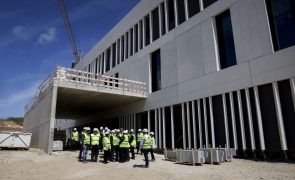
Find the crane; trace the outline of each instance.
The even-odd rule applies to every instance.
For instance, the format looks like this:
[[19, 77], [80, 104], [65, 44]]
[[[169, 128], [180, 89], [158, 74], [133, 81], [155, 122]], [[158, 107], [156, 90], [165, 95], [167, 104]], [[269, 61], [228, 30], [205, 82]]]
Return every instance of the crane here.
[[65, 5], [64, 0], [56, 0], [58, 1], [58, 5], [61, 12], [66, 29], [67, 33], [72, 49], [73, 53], [75, 57], [75, 59], [73, 63], [72, 64], [72, 68], [80, 61], [81, 57], [81, 52], [82, 51], [78, 50], [73, 33], [70, 22], [67, 11]]

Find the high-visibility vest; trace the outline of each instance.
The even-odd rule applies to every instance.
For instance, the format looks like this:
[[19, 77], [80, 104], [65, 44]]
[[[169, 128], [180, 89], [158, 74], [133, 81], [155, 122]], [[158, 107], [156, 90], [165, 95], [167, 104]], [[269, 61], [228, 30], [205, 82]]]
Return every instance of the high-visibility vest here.
[[146, 134], [145, 136], [144, 134], [144, 143], [142, 145], [142, 149], [151, 149], [152, 147], [152, 140], [150, 136]]
[[113, 138], [113, 146], [118, 146], [119, 144], [120, 139], [116, 136], [118, 135], [114, 135]]
[[78, 131], [74, 131], [73, 133], [72, 131], [72, 140], [77, 141], [79, 140], [79, 135]]
[[86, 133], [84, 133], [84, 142], [83, 140], [84, 144], [83, 142], [84, 146], [86, 144], [90, 144], [90, 135]]
[[155, 142], [153, 141], [155, 141], [154, 137], [151, 136], [151, 148], [154, 149], [155, 147], [154, 148]]
[[106, 136], [103, 138], [103, 150], [107, 150], [106, 151], [111, 149], [110, 138]]
[[135, 147], [136, 145], [135, 135], [133, 134], [128, 135], [131, 136], [129, 137], [133, 136], [133, 139], [130, 145], [130, 147]]
[[91, 145], [99, 145], [100, 134], [91, 134]]
[[130, 148], [129, 140], [128, 135], [124, 135], [124, 141], [118, 146], [121, 148]]
[[143, 133], [137, 133], [137, 141], [141, 141], [142, 137], [143, 137]]

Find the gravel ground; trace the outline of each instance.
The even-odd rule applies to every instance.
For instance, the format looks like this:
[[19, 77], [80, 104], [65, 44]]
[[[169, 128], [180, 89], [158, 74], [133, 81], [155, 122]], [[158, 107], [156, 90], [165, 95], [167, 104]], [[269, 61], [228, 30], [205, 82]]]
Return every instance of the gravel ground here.
[[120, 163], [116, 162], [112, 163], [104, 164], [100, 162], [96, 163], [91, 162], [84, 164], [77, 161], [77, 156], [78, 152], [63, 151], [59, 152], [55, 152], [51, 155], [48, 155], [36, 149], [31, 149], [27, 151], [0, 150], [0, 179], [18, 179], [26, 180], [41, 179], [80, 179], [84, 178], [91, 179], [118, 179], [122, 180], [127, 179], [137, 179], [141, 180], [146, 179], [155, 179], [159, 180], [164, 179], [211, 179], [290, 179], [295, 180], [295, 164], [290, 163], [268, 162], [257, 162], [250, 160], [235, 159], [231, 162], [226, 162], [219, 165], [206, 165], [200, 166], [180, 165], [173, 162], [163, 160], [163, 155], [156, 155], [156, 161], [150, 163], [150, 168], [133, 167], [134, 164], [139, 165], [144, 165], [143, 157], [141, 155], [137, 155], [135, 160], [125, 163]]

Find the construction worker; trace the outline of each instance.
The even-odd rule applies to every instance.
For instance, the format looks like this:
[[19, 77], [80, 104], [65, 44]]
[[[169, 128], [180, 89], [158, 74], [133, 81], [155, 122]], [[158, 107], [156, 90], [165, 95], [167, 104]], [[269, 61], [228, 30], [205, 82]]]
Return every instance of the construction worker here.
[[79, 140], [79, 131], [78, 133], [77, 128], [74, 128], [72, 133], [71, 134], [72, 149], [76, 150], [78, 148]]
[[130, 150], [132, 157], [131, 155], [131, 159], [135, 160], [135, 157], [134, 150], [136, 146], [136, 140], [134, 132], [133, 128], [132, 130], [131, 128], [129, 136]]
[[83, 148], [83, 144], [82, 140], [84, 135], [85, 132], [86, 134], [86, 129], [88, 128], [84, 127], [83, 126], [83, 130], [80, 134], [79, 141], [80, 139], [79, 143], [80, 142], [79, 146], [80, 145], [79, 159], [83, 158], [82, 157]]
[[142, 138], [140, 146], [142, 151], [144, 155], [145, 161], [145, 167], [147, 168], [149, 167], [149, 163], [148, 154], [150, 152], [152, 144], [150, 143], [152, 143], [150, 135], [148, 135], [148, 131], [149, 130], [145, 129], [141, 132], [143, 132], [143, 138]]
[[103, 145], [102, 141], [104, 136], [104, 128], [102, 127], [100, 127], [100, 141], [99, 150], [102, 151], [103, 151]]
[[119, 147], [120, 135], [119, 137], [120, 133], [120, 129], [119, 131], [117, 128], [116, 133], [117, 134], [113, 135], [113, 152], [111, 153], [115, 154], [115, 161], [119, 161]]
[[97, 162], [98, 157], [99, 153], [99, 145], [100, 135], [98, 129], [99, 128], [95, 128], [94, 127], [93, 132], [91, 135], [91, 149], [92, 147], [91, 154], [91, 159], [93, 162]]
[[[139, 152], [139, 148], [140, 150], [139, 145], [140, 147], [141, 140], [143, 136], [142, 130], [140, 129], [138, 129], [137, 136], [137, 148], [136, 146], [137, 150], [137, 155]], [[141, 153], [142, 155], [142, 152]]]
[[108, 163], [111, 147], [111, 145], [109, 135], [109, 131], [107, 131], [106, 133], [105, 131], [105, 136], [103, 138], [103, 142], [104, 158], [104, 163], [106, 164]]
[[123, 130], [123, 135], [120, 139], [119, 147], [120, 149], [120, 162], [125, 162], [130, 160], [129, 153], [130, 144], [129, 143], [128, 131], [126, 129], [124, 132]]
[[152, 144], [150, 152], [151, 153], [151, 157], [152, 161], [155, 161], [154, 152], [154, 150], [156, 147], [154, 136], [154, 132], [150, 132], [151, 142], [152, 140], [151, 144]]
[[82, 144], [83, 142], [83, 149], [82, 158], [82, 162], [86, 162], [87, 158], [87, 154], [90, 146], [90, 137], [91, 139], [90, 132], [91, 131], [90, 127], [87, 127], [86, 129], [86, 133], [83, 133]]
[[113, 130], [111, 131], [110, 132], [110, 142], [111, 146], [110, 155], [110, 161], [113, 162], [114, 160], [114, 138], [115, 140], [114, 136], [116, 136], [115, 131]]

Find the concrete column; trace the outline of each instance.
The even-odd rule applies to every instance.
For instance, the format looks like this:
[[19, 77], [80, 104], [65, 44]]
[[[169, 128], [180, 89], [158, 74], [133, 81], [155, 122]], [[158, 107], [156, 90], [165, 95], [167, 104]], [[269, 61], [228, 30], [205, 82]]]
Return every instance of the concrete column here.
[[190, 113], [189, 102], [186, 102], [186, 108], [187, 118], [187, 122], [188, 136], [188, 147], [190, 150], [192, 146], [191, 145], [191, 135], [190, 120]]
[[188, 0], [184, 0], [185, 10], [185, 16], [186, 22], [188, 20], [189, 16], [189, 11], [188, 4]]
[[178, 7], [177, 0], [174, 0], [174, 6], [175, 20], [175, 27], [179, 26], [178, 25]]
[[282, 112], [280, 100], [279, 93], [278, 85], [277, 82], [273, 82], [275, 83], [272, 83], [274, 97], [276, 109], [277, 119], [278, 126], [280, 137], [281, 145], [281, 149], [284, 151], [288, 150], [286, 138], [284, 125]]
[[258, 126], [259, 135], [260, 143], [261, 150], [264, 151], [265, 149], [265, 144], [263, 128], [261, 112], [260, 105], [259, 95], [258, 91], [258, 87], [256, 85], [254, 88], [254, 92], [255, 100], [256, 110]]
[[247, 88], [245, 89], [246, 95], [246, 100], [247, 106], [248, 118], [249, 128], [250, 132], [251, 144], [252, 151], [255, 151], [256, 149], [255, 141], [254, 130], [253, 126], [252, 113], [250, 100], [249, 89]]
[[242, 140], [242, 144], [243, 150], [246, 150], [247, 149], [246, 144], [245, 130], [244, 126], [244, 122], [243, 113], [242, 106], [241, 93], [239, 89], [237, 92], [238, 102], [239, 114], [240, 122], [241, 134]]
[[138, 21], [137, 26], [138, 24], [138, 30], [137, 35], [138, 33], [138, 40], [137, 38], [138, 42], [137, 45], [138, 47], [137, 46], [139, 52], [140, 50], [140, 42], [141, 44], [140, 37], [140, 31], [141, 33], [140, 28], [140, 24]]
[[161, 37], [163, 32], [162, 23], [162, 17], [163, 11], [162, 13], [161, 3], [158, 7], [159, 21], [159, 27], [160, 37]]
[[206, 143], [205, 141], [206, 147], [207, 149], [209, 146], [208, 130], [207, 117], [207, 111], [206, 102], [206, 98], [203, 98], [203, 109], [204, 113], [203, 111], [204, 115], [204, 119], [205, 131], [205, 137]]
[[[124, 44], [124, 59], [127, 59], [128, 55], [128, 53], [127, 48], [128, 50], [127, 45], [128, 40], [127, 36], [128, 30], [124, 35], [124, 40], [125, 38], [124, 42], [125, 46]], [[128, 47], [129, 47], [129, 46], [128, 45]]]
[[120, 58], [120, 63], [123, 61], [122, 57], [123, 49], [122, 51], [123, 44], [122, 39], [123, 41], [123, 36], [121, 36], [120, 41], [120, 55], [119, 60]]
[[128, 50], [127, 54], [128, 52], [128, 57], [132, 56], [131, 55], [131, 50], [132, 52], [131, 47], [131, 29], [130, 29], [127, 31], [128, 35]]
[[161, 112], [161, 108], [158, 108], [158, 118], [159, 122], [158, 120], [159, 126], [159, 146], [158, 146], [161, 150], [162, 146], [162, 121]]
[[172, 149], [175, 149], [175, 145], [174, 130], [174, 110], [173, 106], [170, 106], [170, 110], [171, 122], [171, 137], [172, 145]]
[[147, 111], [148, 115], [148, 132], [151, 132], [151, 128], [150, 117], [150, 110]]
[[213, 148], [217, 147], [215, 145], [215, 135], [214, 124], [213, 109], [212, 101], [212, 97], [210, 95], [209, 100], [210, 115], [211, 132], [212, 140], [212, 148]]
[[116, 55], [116, 66], [119, 64], [120, 60], [120, 45], [119, 40], [117, 40], [116, 47], [117, 50]]
[[104, 55], [103, 59], [104, 63], [104, 66], [103, 69], [104, 67], [103, 74], [106, 72], [106, 54], [107, 54], [105, 50], [105, 53], [102, 55]]
[[135, 45], [136, 47], [135, 38], [136, 40], [135, 35], [136, 37], [135, 33], [136, 35], [135, 30], [135, 26], [133, 26], [133, 47], [132, 52], [133, 50], [132, 54], [135, 54]]
[[150, 30], [150, 45], [152, 43], [153, 39], [153, 26], [152, 21], [153, 21], [152, 17], [152, 13], [150, 11], [149, 16]]
[[236, 149], [238, 149], [237, 139], [236, 124], [235, 115], [235, 111], [233, 97], [233, 92], [231, 92], [229, 93], [230, 101], [231, 114], [232, 122], [232, 129], [233, 133], [234, 147]]
[[295, 110], [295, 78], [291, 78], [290, 81], [291, 90], [293, 102], [294, 112]]
[[198, 147], [202, 148], [204, 144], [203, 145], [202, 132], [202, 127], [201, 114], [200, 99], [197, 100], [198, 112], [198, 118], [199, 132], [199, 138], [200, 146]]
[[114, 57], [113, 56], [113, 45], [111, 45], [110, 52], [110, 71], [112, 68], [113, 58], [116, 58]]
[[52, 95], [50, 111], [50, 123], [49, 121], [50, 125], [49, 128], [48, 143], [47, 153], [50, 154], [52, 153], [53, 149], [54, 130], [55, 124], [56, 107], [57, 96], [58, 88], [57, 86], [52, 86]]
[[158, 142], [158, 137], [159, 133], [158, 128], [158, 116], [157, 107], [155, 110], [155, 140], [157, 147], [159, 147]]
[[203, 11], [204, 10], [203, 1], [204, 0], [199, 0], [200, 11]]
[[181, 103], [182, 113], [182, 122], [183, 136], [183, 149], [186, 149], [186, 135], [185, 120], [185, 107], [184, 103]]
[[166, 121], [165, 123], [166, 120], [165, 115], [165, 107], [163, 107], [162, 110], [162, 117], [163, 131], [163, 147], [165, 150], [166, 146], [166, 129], [165, 125]]
[[229, 132], [228, 127], [228, 120], [227, 111], [226, 98], [225, 94], [222, 94], [223, 105], [224, 121], [225, 127], [226, 143], [226, 148], [230, 148]]
[[142, 46], [144, 49], [145, 45], [145, 18], [143, 18], [142, 21], [142, 31], [143, 35], [142, 42], [143, 40], [142, 44], [143, 42]]
[[167, 0], [164, 1], [164, 5], [165, 9], [164, 7], [165, 11], [165, 24], [166, 28], [164, 29], [166, 29], [166, 33], [168, 33], [169, 29], [168, 24], [168, 9]]
[[196, 128], [196, 122], [195, 107], [195, 103], [193, 99], [192, 104], [192, 110], [191, 108], [192, 112], [193, 128], [193, 140], [194, 144], [193, 148], [196, 149], [197, 149], [197, 143]]
[[134, 113], [134, 129], [135, 133], [137, 129], [136, 126], [136, 113]]

